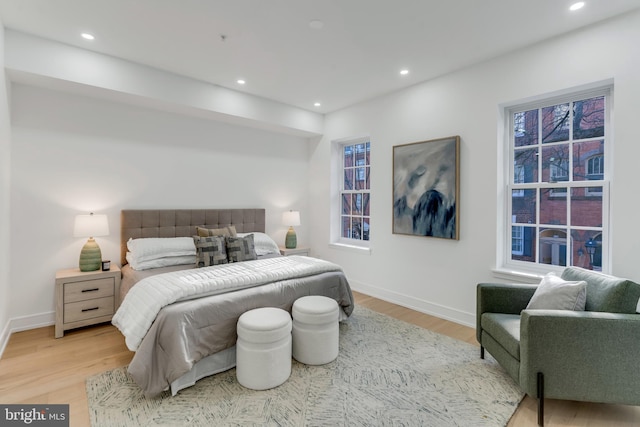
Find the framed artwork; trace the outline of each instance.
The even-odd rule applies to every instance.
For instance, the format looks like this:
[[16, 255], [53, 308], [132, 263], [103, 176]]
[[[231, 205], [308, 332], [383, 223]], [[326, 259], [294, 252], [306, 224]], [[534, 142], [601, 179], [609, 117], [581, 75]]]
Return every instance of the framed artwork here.
[[395, 146], [393, 148], [393, 234], [399, 234], [434, 237], [459, 240], [459, 154], [460, 136], [453, 136], [444, 138]]

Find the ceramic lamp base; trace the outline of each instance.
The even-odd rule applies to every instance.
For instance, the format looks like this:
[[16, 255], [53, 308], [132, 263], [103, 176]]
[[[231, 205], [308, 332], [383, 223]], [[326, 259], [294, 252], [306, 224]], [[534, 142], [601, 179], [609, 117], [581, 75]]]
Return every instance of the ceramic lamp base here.
[[286, 235], [285, 244], [285, 248], [290, 249], [295, 249], [297, 246], [297, 236], [293, 228], [294, 227], [290, 227]]
[[79, 265], [80, 271], [85, 272], [99, 270], [101, 267], [102, 256], [101, 255], [101, 251], [98, 245], [93, 238], [89, 238], [83, 247], [81, 253], [80, 252]]

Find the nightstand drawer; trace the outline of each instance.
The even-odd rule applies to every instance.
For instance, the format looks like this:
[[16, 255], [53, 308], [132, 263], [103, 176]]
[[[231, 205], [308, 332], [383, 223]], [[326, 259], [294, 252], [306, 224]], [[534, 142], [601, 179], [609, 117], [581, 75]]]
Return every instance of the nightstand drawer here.
[[104, 316], [110, 316], [114, 314], [114, 296], [109, 296], [111, 297], [99, 298], [77, 302], [69, 303], [64, 305], [64, 323], [74, 322]]
[[69, 303], [91, 299], [114, 296], [114, 288], [115, 282], [114, 278], [103, 278], [101, 279], [64, 283], [64, 299], [65, 303]]

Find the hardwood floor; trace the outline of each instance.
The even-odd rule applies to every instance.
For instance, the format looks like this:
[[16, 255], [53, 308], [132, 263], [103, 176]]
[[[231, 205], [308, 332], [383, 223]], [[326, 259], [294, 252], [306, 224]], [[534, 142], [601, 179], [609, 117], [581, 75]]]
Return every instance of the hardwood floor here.
[[63, 338], [55, 339], [53, 326], [16, 333], [12, 335], [0, 362], [0, 403], [59, 404], [70, 404], [70, 426], [84, 427], [90, 425], [85, 387], [85, 379], [92, 375], [128, 364], [134, 354], [126, 348], [122, 334], [113, 326], [109, 324], [68, 331]]
[[[128, 364], [133, 355], [125, 346], [123, 337], [115, 327], [106, 324], [66, 332], [63, 338], [55, 339], [53, 326], [13, 334], [0, 361], [0, 403], [54, 404], [61, 403], [70, 403], [70, 426], [75, 427], [90, 426], [85, 387], [85, 378], [98, 373]], [[640, 426], [640, 407], [598, 404], [546, 399], [545, 404], [545, 425], [550, 427], [569, 426], [581, 427], [614, 426]], [[357, 304], [401, 320], [477, 345], [474, 329], [469, 328], [358, 293], [354, 293]], [[537, 426], [537, 404], [534, 398], [526, 397], [508, 424], [509, 427]]]

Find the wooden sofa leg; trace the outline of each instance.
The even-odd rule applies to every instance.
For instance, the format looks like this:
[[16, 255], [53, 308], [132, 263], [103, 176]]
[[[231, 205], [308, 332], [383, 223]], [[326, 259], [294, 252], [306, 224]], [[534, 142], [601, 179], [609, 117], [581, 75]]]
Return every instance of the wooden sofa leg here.
[[481, 359], [484, 359], [485, 357], [485, 350], [483, 346], [481, 346], [480, 349], [480, 355]]
[[537, 381], [538, 403], [538, 425], [543, 427], [544, 423], [544, 376], [542, 372], [537, 372]]

